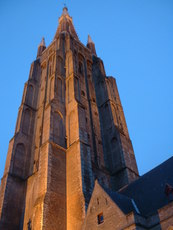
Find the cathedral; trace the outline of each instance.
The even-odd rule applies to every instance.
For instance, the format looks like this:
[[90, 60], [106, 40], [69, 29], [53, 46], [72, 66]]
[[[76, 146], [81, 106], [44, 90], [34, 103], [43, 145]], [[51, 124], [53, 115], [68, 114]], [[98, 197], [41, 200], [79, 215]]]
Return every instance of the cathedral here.
[[121, 101], [119, 95], [115, 78], [106, 75], [103, 62], [96, 54], [95, 44], [89, 35], [86, 47], [81, 43], [75, 30], [72, 19], [68, 12], [68, 7], [64, 7], [55, 36], [51, 44], [46, 48], [44, 37], [38, 47], [36, 60], [32, 61], [29, 77], [24, 87], [23, 95], [19, 109], [14, 136], [10, 139], [5, 168], [0, 187], [0, 230], [95, 230], [99, 229], [110, 230], [116, 230], [173, 229], [173, 157], [142, 176], [139, 175], [132, 144], [130, 139]]

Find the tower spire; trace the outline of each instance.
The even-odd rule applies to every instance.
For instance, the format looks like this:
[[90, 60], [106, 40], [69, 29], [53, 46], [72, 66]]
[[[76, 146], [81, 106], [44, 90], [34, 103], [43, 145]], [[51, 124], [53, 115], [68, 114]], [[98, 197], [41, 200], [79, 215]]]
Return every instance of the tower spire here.
[[61, 14], [66, 15], [68, 14], [69, 16], [68, 12], [68, 9], [65, 3], [64, 2], [63, 13]]
[[62, 33], [66, 32], [73, 36], [75, 39], [79, 40], [73, 24], [72, 17], [71, 18], [68, 12], [68, 9], [65, 3], [64, 5], [61, 17], [59, 19], [59, 25], [58, 27], [54, 38], [57, 38], [58, 37], [60, 33]]

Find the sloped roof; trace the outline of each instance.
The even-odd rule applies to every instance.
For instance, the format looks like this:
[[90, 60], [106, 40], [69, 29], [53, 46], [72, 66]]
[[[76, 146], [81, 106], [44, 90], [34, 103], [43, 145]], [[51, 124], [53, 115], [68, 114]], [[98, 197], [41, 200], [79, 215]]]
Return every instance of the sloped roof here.
[[138, 209], [136, 205], [132, 199], [128, 197], [117, 192], [112, 191], [107, 188], [106, 188], [101, 185], [100, 185], [103, 189], [108, 195], [112, 200], [121, 210], [124, 214], [127, 214], [131, 212], [138, 213], [139, 213]]
[[153, 214], [157, 213], [157, 210], [168, 204], [170, 202], [168, 197], [165, 193], [165, 188], [166, 184], [173, 186], [173, 157], [171, 157], [171, 158], [164, 162], [160, 165], [155, 168], [142, 176], [138, 179], [119, 191], [120, 193], [129, 197], [133, 199], [138, 207], [141, 214], [145, 216], [149, 216]]

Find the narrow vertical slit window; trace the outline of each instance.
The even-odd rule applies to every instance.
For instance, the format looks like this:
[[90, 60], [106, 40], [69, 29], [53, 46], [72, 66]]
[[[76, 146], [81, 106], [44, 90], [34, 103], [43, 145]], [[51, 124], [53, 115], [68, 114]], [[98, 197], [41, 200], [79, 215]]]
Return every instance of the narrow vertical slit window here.
[[98, 225], [103, 223], [104, 221], [104, 219], [103, 212], [99, 214], [98, 213], [97, 219]]

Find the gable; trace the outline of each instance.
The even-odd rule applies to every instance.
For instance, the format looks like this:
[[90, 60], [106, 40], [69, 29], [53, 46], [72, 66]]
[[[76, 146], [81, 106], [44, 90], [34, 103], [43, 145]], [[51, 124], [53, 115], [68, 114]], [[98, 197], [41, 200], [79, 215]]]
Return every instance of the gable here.
[[94, 190], [89, 204], [86, 217], [84, 222], [83, 229], [84, 230], [92, 229], [94, 230], [98, 228], [101, 229], [110, 229], [108, 230], [115, 229], [122, 229], [123, 227], [124, 226], [129, 224], [130, 223], [134, 223], [134, 216], [133, 212], [128, 213], [128, 218], [125, 216], [127, 216], [120, 208], [111, 198], [105, 190], [101, 187], [97, 181], [96, 180]]

